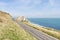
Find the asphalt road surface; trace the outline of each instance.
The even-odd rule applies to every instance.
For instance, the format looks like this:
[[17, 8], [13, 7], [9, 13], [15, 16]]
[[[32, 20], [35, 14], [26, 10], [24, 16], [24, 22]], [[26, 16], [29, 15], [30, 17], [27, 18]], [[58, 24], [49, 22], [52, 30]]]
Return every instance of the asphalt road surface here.
[[26, 25], [22, 23], [18, 23], [20, 22], [17, 23], [25, 30], [33, 36], [38, 40], [59, 40], [43, 32], [33, 28]]

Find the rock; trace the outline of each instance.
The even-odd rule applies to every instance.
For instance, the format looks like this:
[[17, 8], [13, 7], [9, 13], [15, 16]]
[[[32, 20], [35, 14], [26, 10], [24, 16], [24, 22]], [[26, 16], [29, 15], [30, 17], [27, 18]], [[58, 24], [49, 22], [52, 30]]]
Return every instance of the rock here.
[[19, 17], [15, 20], [22, 22], [28, 22], [28, 19], [26, 17], [22, 16], [20, 17]]

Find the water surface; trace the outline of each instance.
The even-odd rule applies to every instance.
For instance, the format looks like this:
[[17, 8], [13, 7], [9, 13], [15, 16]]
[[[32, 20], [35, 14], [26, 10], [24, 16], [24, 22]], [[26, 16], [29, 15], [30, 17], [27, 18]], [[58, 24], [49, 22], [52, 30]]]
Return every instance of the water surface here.
[[60, 30], [60, 18], [28, 18], [31, 22], [44, 26], [49, 27]]

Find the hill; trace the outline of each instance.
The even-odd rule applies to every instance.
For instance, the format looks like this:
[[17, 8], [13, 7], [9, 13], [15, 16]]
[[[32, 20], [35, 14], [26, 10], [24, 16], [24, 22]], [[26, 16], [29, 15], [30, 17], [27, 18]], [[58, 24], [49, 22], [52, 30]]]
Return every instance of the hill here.
[[12, 20], [12, 16], [9, 14], [5, 12], [0, 11], [0, 40], [37, 40], [35, 38], [28, 33], [15, 22]]

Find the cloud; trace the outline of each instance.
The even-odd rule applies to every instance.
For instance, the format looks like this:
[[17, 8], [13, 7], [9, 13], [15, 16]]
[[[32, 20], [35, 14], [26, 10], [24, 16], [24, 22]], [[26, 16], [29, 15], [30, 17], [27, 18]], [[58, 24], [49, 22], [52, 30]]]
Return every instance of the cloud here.
[[[60, 5], [59, 3], [60, 3], [60, 1], [58, 4], [58, 2], [58, 0], [15, 0], [13, 1], [8, 1], [10, 2], [4, 1], [6, 2], [1, 1], [3, 2], [0, 1], [0, 10], [3, 10], [10, 13], [14, 16], [18, 15], [16, 16], [18, 16], [22, 15], [30, 17], [54, 17], [52, 16], [56, 17], [59, 16], [60, 10], [59, 12], [60, 9], [54, 6], [57, 6], [59, 4], [59, 5]], [[35, 15], [32, 15], [33, 14]], [[55, 14], [55, 15], [54, 16], [54, 14]]]
[[30, 0], [19, 0], [23, 3], [30, 3], [32, 1]]
[[55, 5], [55, 0], [49, 0], [50, 5], [53, 6]]
[[16, 2], [18, 2], [24, 6], [26, 6], [30, 5], [30, 6], [39, 4], [43, 1], [41, 0], [19, 0]]
[[3, 6], [8, 5], [6, 3], [2, 2], [0, 2], [0, 6]]
[[13, 6], [15, 7], [13, 8], [23, 11], [27, 11], [25, 12], [35, 10], [36, 5], [38, 5], [43, 1], [41, 0], [14, 0], [16, 1], [12, 4], [10, 5]]
[[17, 0], [23, 3], [31, 3], [32, 2], [36, 4], [41, 3], [42, 0]]
[[35, 4], [39, 4], [43, 1], [41, 0], [33, 0], [33, 3]]
[[50, 5], [54, 7], [56, 6], [60, 6], [60, 0], [49, 0]]

